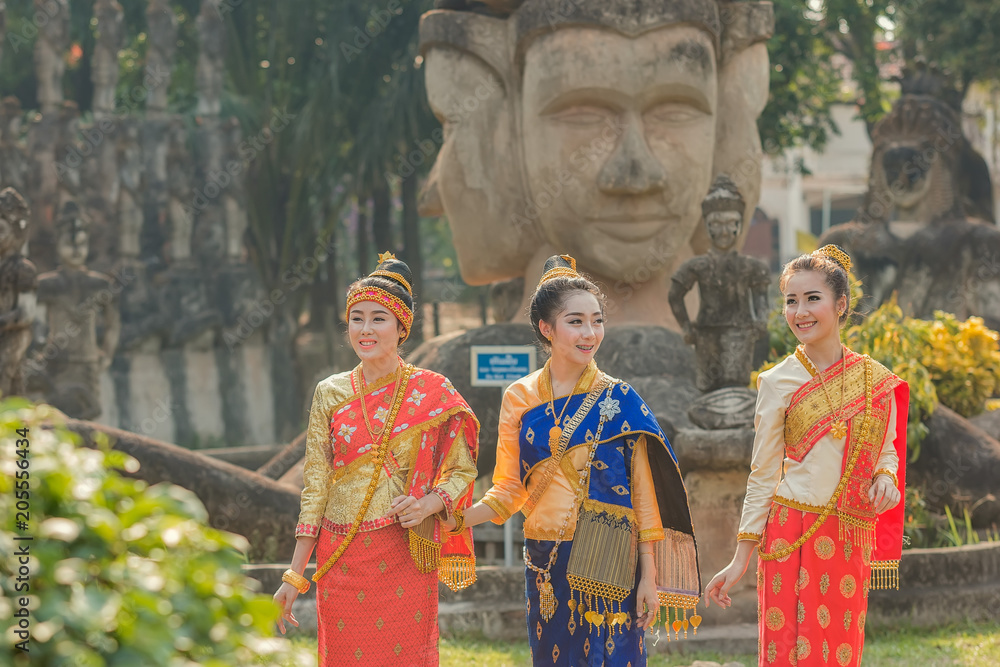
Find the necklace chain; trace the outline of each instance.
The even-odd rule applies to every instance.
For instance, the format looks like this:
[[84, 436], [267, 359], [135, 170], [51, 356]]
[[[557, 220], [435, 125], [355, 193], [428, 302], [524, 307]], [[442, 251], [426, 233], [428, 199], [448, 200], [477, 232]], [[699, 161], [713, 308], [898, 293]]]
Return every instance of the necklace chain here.
[[830, 408], [833, 421], [832, 434], [838, 439], [843, 438], [846, 434], [844, 427], [843, 411], [846, 398], [845, 388], [847, 355], [845, 350], [841, 350], [843, 354], [841, 362], [841, 395], [839, 408], [835, 409], [822, 372], [815, 366], [805, 353], [803, 348], [799, 348], [802, 352], [799, 358], [807, 362], [807, 369], [811, 371], [819, 377], [820, 383]]
[[[589, 483], [589, 477], [592, 464], [604, 425], [607, 419], [602, 412], [588, 455], [587, 463], [579, 473], [579, 484], [574, 501], [565, 515], [553, 548], [550, 552], [548, 562], [544, 569], [534, 565], [531, 561], [526, 548], [524, 550], [524, 562], [529, 569], [543, 576], [546, 583], [550, 578], [550, 570], [556, 559], [559, 546], [563, 540], [574, 510], [579, 507]], [[608, 386], [606, 396], [610, 398], [614, 383]]]

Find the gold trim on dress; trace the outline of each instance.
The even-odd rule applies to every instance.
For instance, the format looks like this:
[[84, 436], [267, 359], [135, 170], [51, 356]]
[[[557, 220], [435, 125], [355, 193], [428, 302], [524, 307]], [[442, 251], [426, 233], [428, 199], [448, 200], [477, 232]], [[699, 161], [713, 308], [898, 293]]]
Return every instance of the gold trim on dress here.
[[816, 533], [836, 507], [840, 496], [845, 489], [857, 462], [863, 449], [863, 441], [869, 434], [872, 415], [873, 394], [872, 390], [873, 378], [873, 362], [866, 354], [864, 358], [865, 376], [865, 405], [861, 427], [857, 432], [852, 433], [851, 452], [850, 457], [836, 488], [830, 499], [811, 526], [792, 544], [771, 552], [765, 552], [759, 549], [759, 556], [763, 561], [768, 561], [786, 557], [798, 549]]
[[490, 496], [485, 496], [480, 502], [489, 507], [498, 514], [499, 521], [494, 520], [495, 523], [502, 523], [507, 521], [512, 516], [512, 512], [499, 500]]
[[898, 479], [894, 471], [887, 468], [880, 468], [875, 471], [872, 476], [872, 481], [879, 475], [885, 475], [890, 477], [893, 483], [893, 486], [898, 487], [899, 485]]
[[656, 528], [644, 529], [639, 531], [638, 536], [638, 543], [655, 542], [662, 541], [665, 537], [665, 533], [663, 527], [658, 527]]
[[899, 589], [899, 560], [889, 560], [887, 561], [873, 561], [871, 564], [871, 575], [870, 588], [876, 590]]
[[[818, 506], [800, 502], [795, 500], [783, 497], [779, 495], [775, 495], [773, 502], [790, 508], [810, 513], [819, 514], [823, 512], [825, 508], [824, 506]], [[829, 513], [835, 516], [837, 513], [835, 508]]]
[[758, 543], [762, 540], [762, 534], [758, 533], [744, 532], [740, 532], [737, 536], [737, 541], [752, 541]]

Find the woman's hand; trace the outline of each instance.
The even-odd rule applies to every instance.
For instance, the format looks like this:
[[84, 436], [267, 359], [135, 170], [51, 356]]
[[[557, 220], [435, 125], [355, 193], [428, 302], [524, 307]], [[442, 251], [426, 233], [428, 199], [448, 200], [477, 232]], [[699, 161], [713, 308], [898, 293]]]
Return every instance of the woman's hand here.
[[440, 524], [443, 530], [450, 532], [454, 530], [457, 526], [457, 521], [454, 515], [452, 515], [446, 520], [440, 521]]
[[743, 540], [738, 543], [736, 553], [731, 562], [710, 581], [705, 591], [705, 599], [706, 607], [710, 606], [710, 601], [714, 600], [719, 607], [726, 609], [732, 605], [732, 601], [728, 594], [729, 590], [740, 580], [747, 568], [750, 557], [757, 545], [754, 541]]
[[285, 634], [286, 630], [284, 622], [286, 620], [297, 628], [299, 624], [291, 611], [293, 603], [299, 594], [298, 589], [286, 582], [283, 582], [273, 597], [274, 602], [282, 609], [282, 613], [278, 620], [278, 627], [282, 634]]
[[880, 474], [875, 477], [869, 491], [869, 499], [874, 504], [877, 515], [895, 507], [899, 502], [902, 496], [889, 475]]
[[637, 588], [636, 601], [636, 612], [637, 624], [642, 630], [651, 627], [655, 621], [656, 616], [660, 606], [655, 583], [655, 577], [644, 577], [641, 578]]
[[431, 493], [418, 500], [412, 496], [399, 496], [393, 499], [390, 509], [390, 515], [398, 515], [400, 523], [404, 529], [414, 528], [421, 524], [426, 518], [444, 509], [444, 503], [436, 493]]

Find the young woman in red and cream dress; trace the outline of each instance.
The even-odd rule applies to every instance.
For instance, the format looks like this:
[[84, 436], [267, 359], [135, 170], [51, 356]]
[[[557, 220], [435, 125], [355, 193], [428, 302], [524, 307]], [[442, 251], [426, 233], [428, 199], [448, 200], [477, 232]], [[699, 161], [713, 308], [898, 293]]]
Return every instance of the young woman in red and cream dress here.
[[735, 555], [730, 564], [715, 576], [706, 589], [706, 605], [712, 600], [724, 608], [732, 604], [727, 592], [743, 576], [754, 550], [758, 550], [759, 665], [829, 665], [852, 666], [861, 664], [869, 588], [898, 587], [898, 565], [902, 546], [908, 386], [884, 366], [843, 346], [839, 331], [848, 318], [850, 258], [838, 246], [828, 246], [786, 264], [780, 279], [786, 320], [801, 344], [794, 354], [759, 376], [753, 454]]

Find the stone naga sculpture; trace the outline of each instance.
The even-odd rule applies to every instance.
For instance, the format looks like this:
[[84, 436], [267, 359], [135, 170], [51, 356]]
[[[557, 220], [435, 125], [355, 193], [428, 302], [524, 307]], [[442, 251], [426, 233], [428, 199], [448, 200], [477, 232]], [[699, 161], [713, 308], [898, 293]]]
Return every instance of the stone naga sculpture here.
[[89, 250], [89, 233], [87, 222], [73, 201], [64, 204], [57, 222], [56, 250], [61, 264], [56, 270], [42, 274], [38, 280], [38, 303], [47, 306], [48, 339], [39, 363], [44, 367], [47, 401], [71, 417], [92, 420], [101, 414], [99, 375], [111, 364], [121, 329], [117, 298], [120, 288], [110, 276], [87, 269], [85, 265]]
[[537, 283], [546, 256], [567, 252], [578, 258], [580, 268], [601, 282], [610, 296], [610, 323], [647, 323], [677, 328], [666, 302], [668, 278], [682, 261], [709, 248], [706, 234], [699, 226], [701, 198], [717, 173], [730, 173], [745, 195], [748, 217], [759, 199], [761, 150], [756, 121], [768, 97], [768, 57], [764, 42], [774, 29], [771, 5], [766, 2], [615, 0], [527, 0], [486, 2], [476, 13], [453, 1], [422, 16], [420, 34], [429, 103], [445, 129], [432, 138], [442, 146], [420, 200], [423, 214], [448, 216], [463, 279], [473, 285], [523, 277], [526, 292]]
[[[749, 384], [756, 341], [765, 333], [770, 307], [768, 302], [769, 268], [764, 261], [737, 253], [735, 245], [741, 234], [745, 204], [734, 183], [724, 174], [716, 178], [710, 191], [702, 203], [702, 210], [712, 246], [706, 254], [687, 260], [673, 276], [669, 296], [670, 306], [685, 335], [685, 342], [695, 345], [697, 366], [696, 387], [704, 392], [732, 386], [745, 387]], [[684, 298], [696, 283], [699, 289], [700, 305], [696, 321], [691, 324]]]
[[20, 253], [28, 237], [29, 207], [17, 191], [9, 187], [0, 191], [0, 396], [18, 395], [23, 392], [22, 363], [31, 340], [31, 319], [21, 302], [21, 295], [35, 290], [37, 285], [37, 272], [34, 264]]

